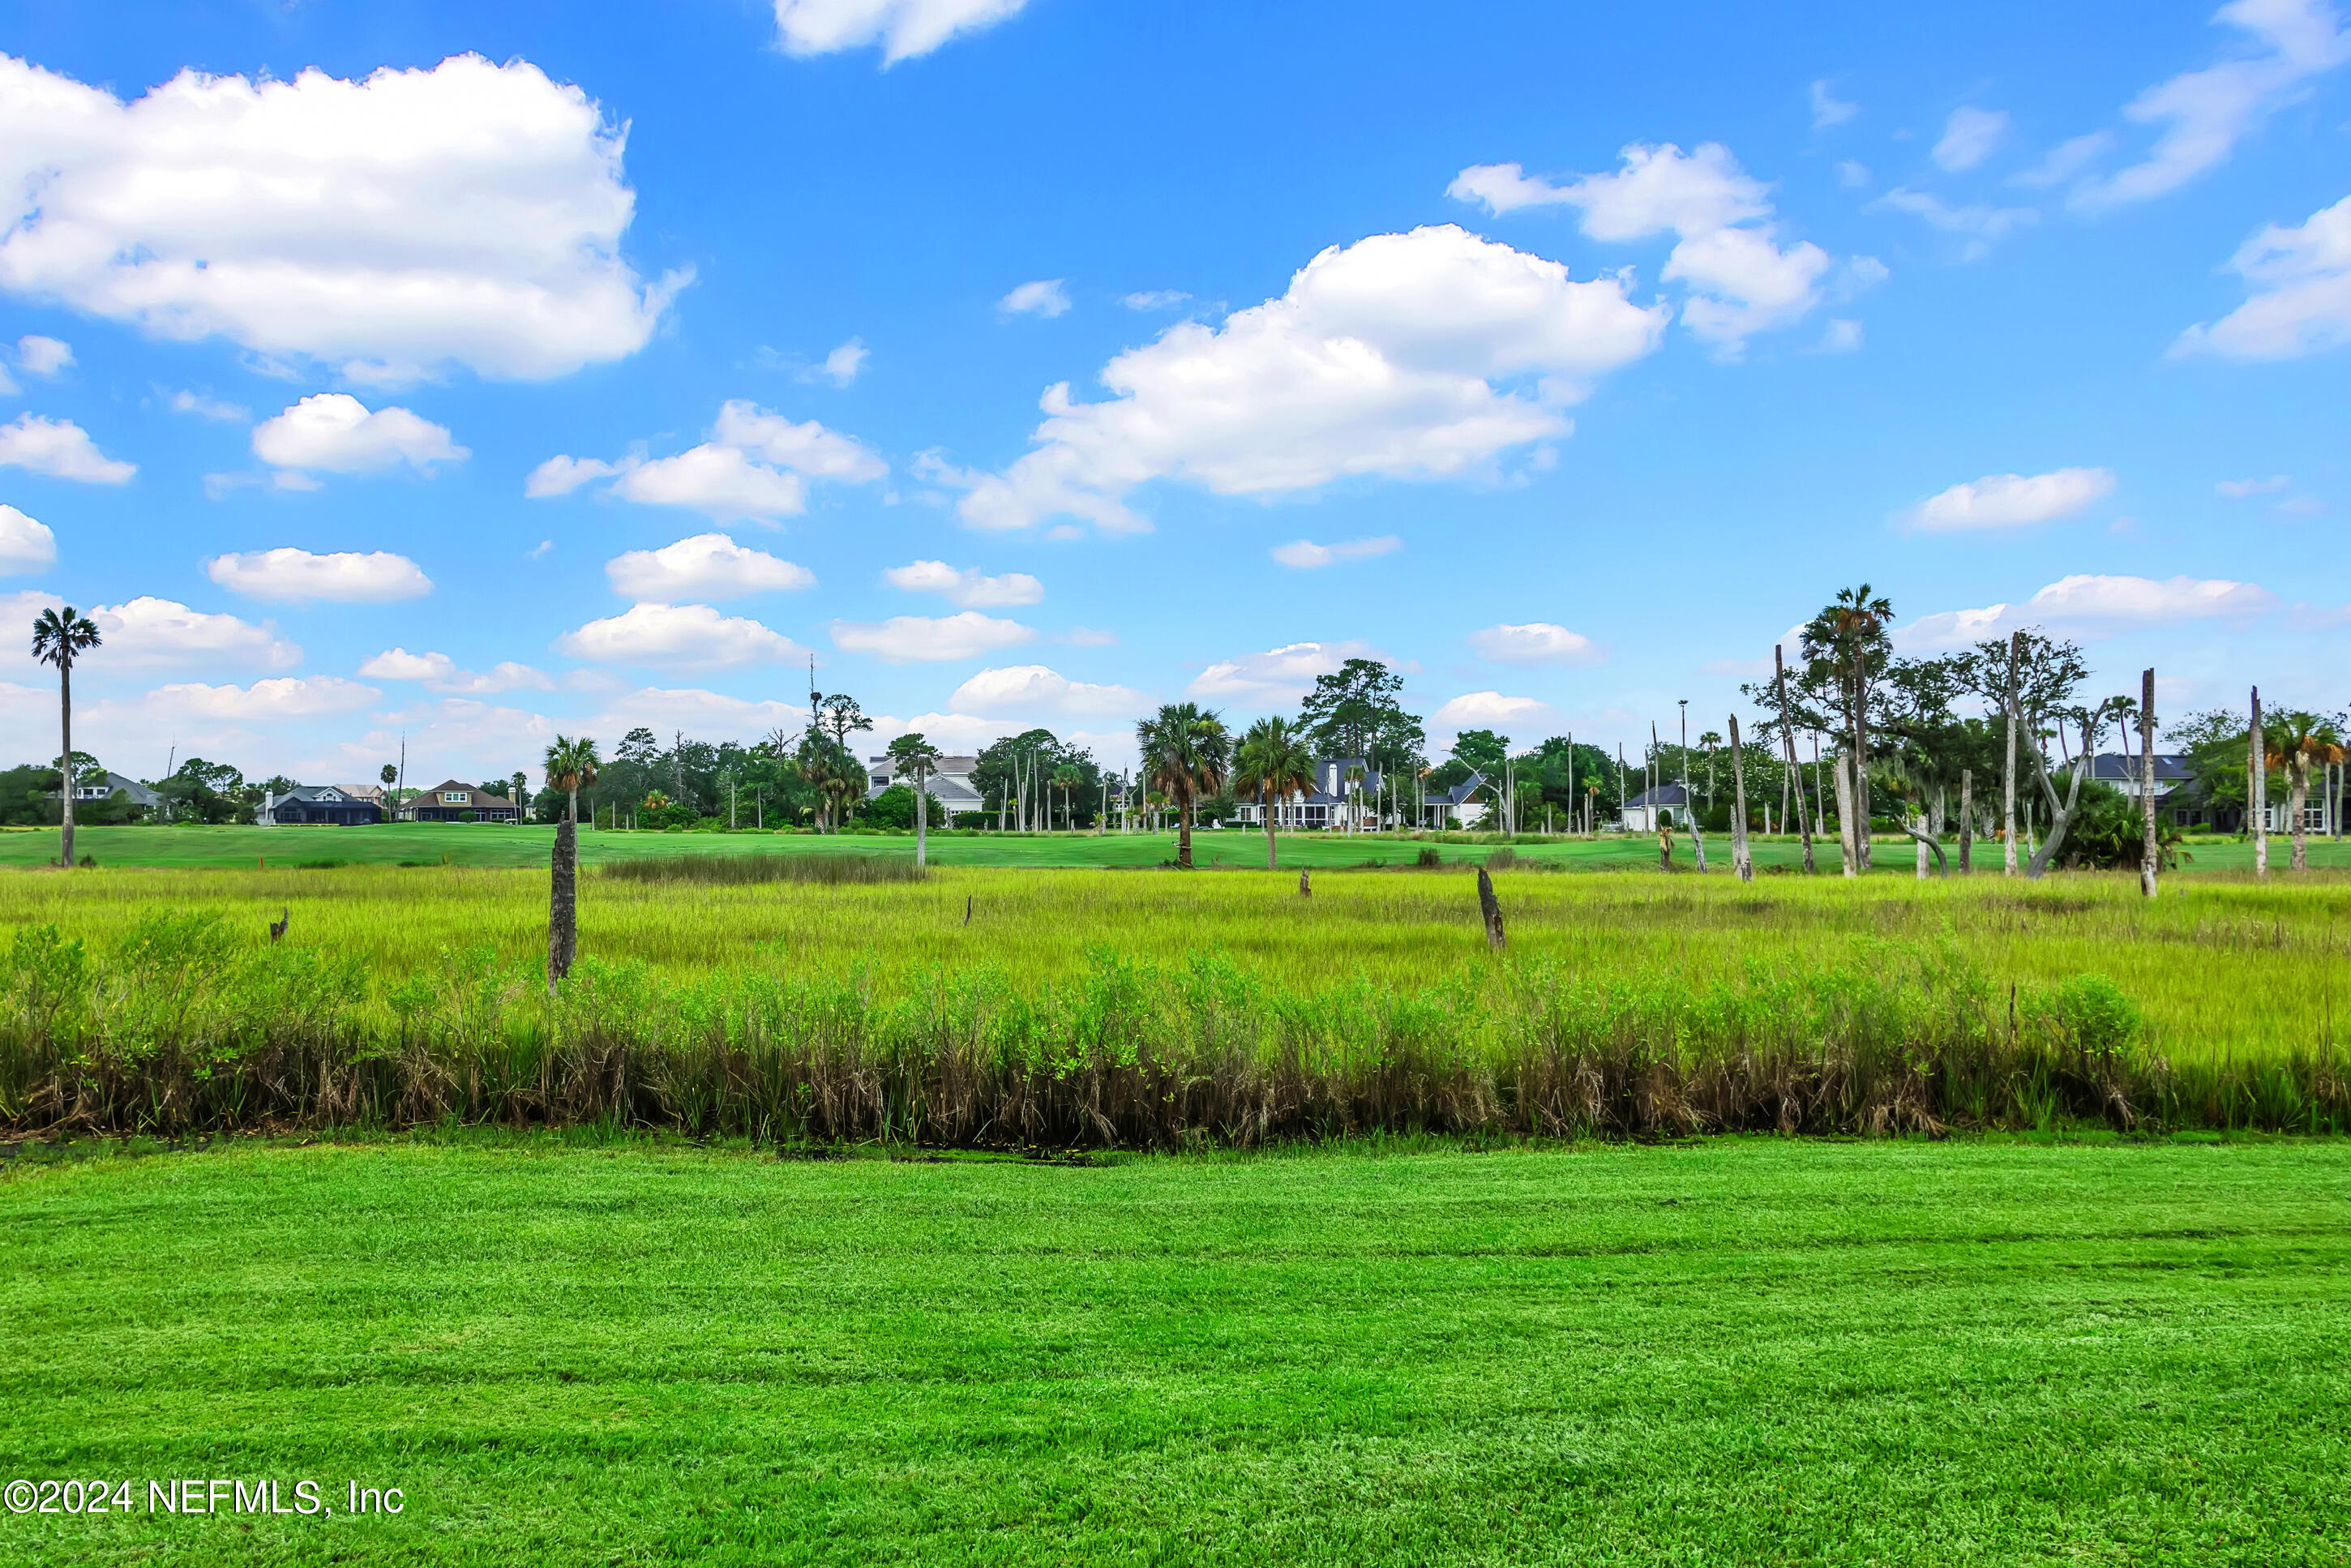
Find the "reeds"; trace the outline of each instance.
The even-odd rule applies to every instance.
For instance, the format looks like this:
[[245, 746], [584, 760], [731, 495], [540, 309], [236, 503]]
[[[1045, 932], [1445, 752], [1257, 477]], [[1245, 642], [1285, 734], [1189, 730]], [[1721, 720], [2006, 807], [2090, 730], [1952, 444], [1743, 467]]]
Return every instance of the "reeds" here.
[[445, 951], [437, 964], [387, 981], [350, 956], [245, 944], [204, 914], [151, 915], [101, 953], [47, 925], [18, 930], [0, 968], [0, 1118], [14, 1129], [115, 1132], [433, 1123], [625, 1124], [783, 1141], [893, 1140], [943, 1145], [1171, 1147], [1384, 1133], [1646, 1135], [1735, 1130], [1863, 1134], [2101, 1122], [2120, 1129], [2231, 1126], [2318, 1132], [2351, 1125], [2351, 1076], [2333, 1051], [2176, 1065], [2150, 1048], [2134, 1002], [2096, 974], [2013, 988], [1994, 982], [1953, 945], [1855, 941], [1832, 962], [1750, 962], [1737, 977], [1692, 985], [1667, 975], [1590, 977], [1553, 959], [1474, 966], [1427, 985], [1384, 985], [1359, 973], [1306, 988], [1268, 981], [1212, 949], [1158, 964], [1097, 945], [1068, 981], [1023, 984], [994, 966], [926, 970], [885, 984], [871, 967], [809, 974], [786, 962], [677, 977], [639, 961], [584, 959], [552, 1000], [538, 968], [481, 946]]

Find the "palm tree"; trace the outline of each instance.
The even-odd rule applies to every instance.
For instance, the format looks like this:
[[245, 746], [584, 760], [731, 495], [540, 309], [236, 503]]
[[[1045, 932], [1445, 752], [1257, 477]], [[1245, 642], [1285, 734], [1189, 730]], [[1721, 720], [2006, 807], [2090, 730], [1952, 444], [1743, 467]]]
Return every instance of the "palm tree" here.
[[2305, 810], [2312, 767], [2340, 763], [2346, 756], [2342, 738], [2332, 723], [2300, 710], [2263, 716], [2263, 739], [2266, 767], [2284, 768], [2290, 780], [2290, 817], [2293, 840], [2291, 868], [2296, 872], [2307, 871]]
[[914, 776], [916, 837], [916, 863], [919, 868], [926, 865], [926, 836], [929, 799], [926, 792], [926, 780], [929, 770], [941, 759], [941, 756], [918, 731], [900, 737], [890, 744], [886, 753], [899, 769], [911, 770]]
[[71, 738], [70, 671], [78, 655], [101, 644], [100, 634], [94, 622], [69, 606], [44, 610], [34, 621], [31, 651], [37, 661], [54, 665], [59, 670], [61, 714], [61, 864], [69, 870], [76, 864], [73, 843], [76, 773]]
[[1236, 753], [1232, 783], [1236, 793], [1254, 794], [1262, 807], [1268, 840], [1268, 870], [1278, 870], [1275, 824], [1280, 799], [1313, 789], [1312, 756], [1302, 737], [1284, 718], [1268, 717], [1255, 722], [1243, 737]]
[[1345, 780], [1350, 809], [1348, 820], [1348, 830], [1351, 834], [1357, 831], [1360, 822], [1362, 789], [1365, 777], [1364, 766], [1359, 761], [1349, 765], [1345, 772]]
[[551, 995], [557, 983], [567, 976], [577, 954], [577, 828], [579, 790], [594, 783], [600, 764], [595, 740], [586, 736], [576, 740], [559, 735], [546, 751], [544, 764], [549, 788], [563, 791], [567, 798], [566, 814], [559, 823], [551, 858], [551, 889], [549, 946], [549, 983]]
[[1179, 827], [1177, 865], [1192, 870], [1191, 833], [1196, 800], [1202, 794], [1213, 794], [1223, 787], [1229, 766], [1231, 745], [1229, 734], [1217, 713], [1185, 703], [1165, 705], [1155, 716], [1138, 722], [1137, 732], [1143, 764], [1152, 781], [1165, 789], [1177, 808]]
[[1711, 810], [1716, 781], [1716, 769], [1717, 751], [1723, 742], [1722, 734], [1708, 729], [1699, 736], [1699, 743], [1707, 750], [1707, 784], [1706, 798], [1708, 809]]
[[1083, 783], [1083, 772], [1074, 765], [1065, 763], [1057, 767], [1050, 777], [1050, 784], [1061, 790], [1065, 831], [1074, 832], [1073, 807], [1073, 791]]

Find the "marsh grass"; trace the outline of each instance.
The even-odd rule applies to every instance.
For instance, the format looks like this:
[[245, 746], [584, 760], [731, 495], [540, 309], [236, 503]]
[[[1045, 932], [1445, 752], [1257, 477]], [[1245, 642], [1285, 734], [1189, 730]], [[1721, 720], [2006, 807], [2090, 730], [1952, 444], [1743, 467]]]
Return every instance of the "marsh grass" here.
[[[830, 973], [772, 946], [760, 962], [666, 968], [642, 957], [587, 958], [552, 997], [539, 964], [480, 941], [444, 946], [431, 962], [388, 973], [333, 946], [257, 945], [214, 911], [147, 907], [119, 933], [95, 941], [46, 923], [18, 927], [0, 967], [0, 1119], [19, 1129], [163, 1132], [288, 1125], [614, 1124], [768, 1140], [1162, 1148], [1393, 1134], [1645, 1136], [1749, 1129], [1865, 1134], [2103, 1122], [2116, 1128], [2247, 1127], [2323, 1132], [2351, 1124], [2344, 1061], [2326, 1037], [2255, 1056], [2167, 1057], [2129, 991], [2096, 971], [2005, 981], [1949, 932], [1923, 941], [1862, 934], [1805, 952], [1750, 953], [1729, 973], [1660, 963], [1600, 969], [1556, 953], [1462, 963], [1421, 983], [1332, 964], [1303, 982], [1261, 973], [1214, 946], [1159, 960], [1105, 941], [1084, 945], [1071, 969], [1020, 972], [992, 957], [889, 971], [869, 959]], [[899, 888], [819, 885], [785, 897], [831, 897], [833, 920], [874, 915]]]
[[593, 875], [604, 880], [646, 883], [748, 884], [783, 883], [841, 884], [900, 883], [925, 881], [925, 871], [908, 859], [858, 852], [803, 853], [683, 854], [608, 861], [594, 869]]

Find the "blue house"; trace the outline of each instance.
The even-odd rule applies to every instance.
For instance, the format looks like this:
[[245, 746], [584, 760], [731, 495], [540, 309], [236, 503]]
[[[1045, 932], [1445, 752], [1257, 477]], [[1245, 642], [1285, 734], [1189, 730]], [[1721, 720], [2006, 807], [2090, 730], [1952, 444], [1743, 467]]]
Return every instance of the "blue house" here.
[[255, 816], [257, 826], [315, 825], [356, 825], [378, 823], [383, 820], [382, 809], [378, 802], [359, 800], [337, 786], [303, 786], [267, 796]]

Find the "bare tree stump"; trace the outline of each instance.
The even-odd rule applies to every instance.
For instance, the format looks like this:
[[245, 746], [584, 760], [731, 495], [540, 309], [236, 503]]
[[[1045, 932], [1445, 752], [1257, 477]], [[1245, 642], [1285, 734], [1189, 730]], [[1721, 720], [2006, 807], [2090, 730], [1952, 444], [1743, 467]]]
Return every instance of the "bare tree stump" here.
[[1478, 894], [1482, 916], [1490, 950], [1498, 953], [1505, 950], [1506, 939], [1502, 913], [1489, 873], [1482, 865], [1478, 871]]
[[1301, 868], [1300, 874], [1299, 893], [1301, 897], [1311, 897], [1311, 892], [1309, 869]]

